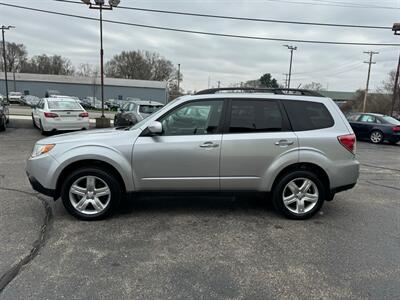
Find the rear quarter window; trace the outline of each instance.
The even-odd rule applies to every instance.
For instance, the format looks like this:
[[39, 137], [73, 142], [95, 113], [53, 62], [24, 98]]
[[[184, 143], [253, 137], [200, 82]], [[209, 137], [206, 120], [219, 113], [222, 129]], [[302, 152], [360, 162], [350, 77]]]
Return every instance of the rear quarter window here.
[[300, 131], [313, 130], [327, 128], [334, 126], [334, 121], [330, 113], [326, 107], [323, 103], [304, 101], [291, 100], [289, 101], [283, 101], [284, 106], [286, 110], [291, 124], [294, 131]]

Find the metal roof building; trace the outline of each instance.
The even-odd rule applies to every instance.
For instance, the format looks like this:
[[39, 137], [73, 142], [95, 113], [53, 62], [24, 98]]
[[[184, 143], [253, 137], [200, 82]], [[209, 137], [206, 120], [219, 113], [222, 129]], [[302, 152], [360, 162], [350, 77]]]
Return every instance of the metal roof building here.
[[[76, 96], [80, 98], [84, 98], [88, 96], [92, 97], [94, 96], [101, 100], [101, 93], [100, 78], [57, 75], [38, 74], [16, 73], [14, 78], [13, 73], [8, 73], [8, 88], [9, 92], [16, 91], [40, 97], [44, 97], [47, 90], [57, 90], [63, 95]], [[124, 100], [128, 97], [135, 98], [139, 98], [143, 100], [151, 100], [165, 103], [168, 97], [167, 82], [111, 78], [104, 78], [104, 95], [105, 99], [117, 99]], [[0, 94], [5, 95], [5, 79], [3, 71], [0, 75]]]

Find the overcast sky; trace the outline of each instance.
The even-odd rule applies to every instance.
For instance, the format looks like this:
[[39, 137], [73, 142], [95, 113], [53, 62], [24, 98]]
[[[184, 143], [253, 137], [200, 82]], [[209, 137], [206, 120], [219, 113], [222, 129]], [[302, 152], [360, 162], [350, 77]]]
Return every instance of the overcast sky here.
[[[185, 90], [197, 90], [217, 85], [217, 81], [221, 81], [222, 86], [258, 78], [264, 73], [270, 73], [281, 83], [285, 82], [283, 73], [288, 73], [289, 59], [289, 51], [283, 47], [281, 42], [247, 40], [164, 31], [104, 23], [104, 36], [105, 60], [124, 50], [145, 50], [156, 51], [175, 64], [180, 63], [184, 78], [182, 85]], [[248, 0], [244, 1], [206, 0], [121, 0], [121, 5], [156, 9], [173, 10], [256, 18], [332, 23], [340, 23], [389, 26], [400, 21], [400, 0], [350, 0]], [[352, 91], [359, 88], [365, 88], [368, 65], [362, 62], [369, 58], [362, 52], [372, 50], [381, 52], [373, 58], [378, 63], [372, 66], [371, 81], [371, 88], [376, 90], [387, 77], [389, 71], [395, 69], [400, 47], [343, 46], [291, 43], [299, 48], [294, 55], [292, 87], [314, 81], [322, 83], [324, 87], [333, 90]], [[0, 22], [5, 25], [13, 25], [17, 28], [6, 33], [6, 40], [25, 44], [30, 56], [45, 53], [49, 55], [58, 54], [69, 58], [75, 66], [81, 63], [99, 64], [99, 27], [97, 22], [22, 10], [15, 8], [0, 6]], [[104, 11], [104, 18], [143, 24], [222, 33], [268, 37], [298, 39], [384, 43], [400, 43], [400, 36], [394, 36], [391, 30], [354, 29], [237, 21], [169, 15], [118, 9], [111, 11]], [[0, 3], [9, 3], [87, 16], [96, 17], [98, 12], [90, 10], [84, 5], [61, 3], [50, 0], [0, 0]], [[395, 7], [399, 9], [355, 8], [335, 6], [337, 2]]]

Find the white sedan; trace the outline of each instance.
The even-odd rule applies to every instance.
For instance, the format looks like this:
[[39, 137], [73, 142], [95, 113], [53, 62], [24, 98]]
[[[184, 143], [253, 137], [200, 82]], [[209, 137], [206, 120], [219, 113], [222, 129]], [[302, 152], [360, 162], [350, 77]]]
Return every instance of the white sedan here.
[[74, 99], [63, 98], [44, 98], [39, 101], [39, 103], [33, 107], [32, 115], [33, 125], [40, 129], [41, 133], [45, 134], [52, 131], [73, 130], [84, 130], [89, 129], [89, 116], [85, 109]]

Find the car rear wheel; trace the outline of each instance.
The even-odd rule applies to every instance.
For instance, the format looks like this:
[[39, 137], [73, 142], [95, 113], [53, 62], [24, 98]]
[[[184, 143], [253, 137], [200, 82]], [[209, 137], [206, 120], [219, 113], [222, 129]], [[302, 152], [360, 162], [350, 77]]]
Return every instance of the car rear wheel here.
[[325, 187], [315, 174], [309, 171], [295, 171], [285, 175], [279, 179], [273, 191], [273, 203], [276, 209], [285, 216], [291, 219], [296, 219], [301, 220], [310, 218], [318, 212], [322, 206], [325, 198]]
[[37, 126], [35, 122], [33, 114], [30, 116], [32, 117], [32, 121], [34, 128], [37, 128]]
[[370, 133], [370, 141], [375, 144], [379, 144], [383, 142], [384, 138], [383, 134], [382, 132], [378, 130], [375, 130]]
[[40, 119], [39, 121], [39, 128], [42, 135], [47, 135], [48, 133], [48, 131], [45, 131], [42, 125], [42, 123]]
[[120, 202], [121, 194], [120, 184], [110, 173], [98, 168], [85, 168], [79, 169], [68, 176], [61, 190], [61, 196], [63, 204], [67, 211], [78, 219], [85, 220], [98, 220], [106, 218], [113, 212]]

